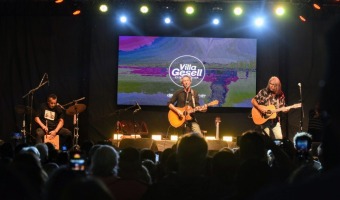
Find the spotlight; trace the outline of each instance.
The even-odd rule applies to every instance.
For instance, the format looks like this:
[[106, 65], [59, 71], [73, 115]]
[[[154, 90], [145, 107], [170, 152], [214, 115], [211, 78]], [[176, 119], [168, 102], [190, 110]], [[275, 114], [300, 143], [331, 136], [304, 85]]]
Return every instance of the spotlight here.
[[281, 16], [285, 13], [285, 9], [284, 8], [280, 6], [281, 7], [277, 7], [275, 10], [276, 15]]
[[80, 15], [81, 13], [81, 8], [80, 10], [81, 6], [82, 5], [75, 3], [73, 5], [72, 15], [77, 16], [75, 15]]
[[259, 17], [255, 19], [255, 22], [254, 22], [257, 27], [260, 27], [264, 25], [264, 19], [261, 17]]
[[171, 23], [171, 18], [169, 17], [165, 17], [164, 19], [164, 23], [169, 24]]
[[148, 13], [149, 9], [147, 6], [144, 5], [140, 7], [140, 12], [144, 14]]
[[216, 140], [215, 136], [206, 136], [205, 139], [208, 140]]
[[75, 15], [80, 15], [81, 11], [81, 10], [77, 8], [73, 10], [72, 15], [77, 16]]
[[212, 22], [214, 25], [218, 25], [220, 22], [220, 20], [216, 18], [215, 17], [212, 21]]
[[231, 136], [223, 136], [223, 141], [230, 142], [234, 141], [233, 140], [233, 137]]
[[244, 10], [240, 7], [238, 6], [234, 8], [233, 13], [237, 16], [238, 16], [242, 15], [243, 11]]
[[152, 135], [152, 139], [158, 141], [162, 140], [162, 135]]
[[300, 15], [299, 18], [302, 22], [306, 22], [307, 20], [304, 16]]
[[99, 10], [102, 12], [107, 12], [108, 10], [108, 9], [107, 5], [103, 4], [101, 6], [100, 4]]
[[176, 135], [171, 135], [170, 138], [171, 141], [177, 141], [178, 140], [178, 136]]
[[121, 24], [122, 23], [126, 23], [127, 21], [127, 17], [125, 16], [121, 16], [120, 19]]
[[195, 10], [194, 7], [190, 6], [188, 6], [185, 10], [187, 14], [192, 15], [193, 14]]
[[121, 140], [123, 136], [123, 134], [114, 133], [113, 136], [113, 140]]
[[319, 4], [315, 3], [313, 3], [313, 5], [314, 9], [319, 10], [321, 9], [321, 6]]

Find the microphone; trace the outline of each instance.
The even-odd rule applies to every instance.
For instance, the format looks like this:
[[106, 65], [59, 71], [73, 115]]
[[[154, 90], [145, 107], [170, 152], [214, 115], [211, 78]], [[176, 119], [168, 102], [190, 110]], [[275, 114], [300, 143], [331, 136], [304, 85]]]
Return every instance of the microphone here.
[[298, 83], [298, 86], [301, 87], [301, 83]]
[[64, 110], [66, 110], [63, 106], [58, 103], [57, 102], [57, 106], [58, 106]]

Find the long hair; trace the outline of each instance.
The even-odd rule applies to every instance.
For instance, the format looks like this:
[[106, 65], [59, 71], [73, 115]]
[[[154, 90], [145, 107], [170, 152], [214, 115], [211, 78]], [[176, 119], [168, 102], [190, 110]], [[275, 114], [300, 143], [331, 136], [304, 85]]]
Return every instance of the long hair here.
[[274, 81], [276, 85], [275, 95], [281, 95], [282, 93], [282, 89], [281, 82], [279, 78], [275, 76], [273, 76], [268, 80], [267, 87], [266, 86], [267, 90], [270, 90], [270, 82]]

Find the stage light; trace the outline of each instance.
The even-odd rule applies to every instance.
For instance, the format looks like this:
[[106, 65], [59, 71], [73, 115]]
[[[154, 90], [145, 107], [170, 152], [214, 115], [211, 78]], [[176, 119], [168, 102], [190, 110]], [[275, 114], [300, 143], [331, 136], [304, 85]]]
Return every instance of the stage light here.
[[254, 22], [257, 27], [260, 27], [264, 25], [264, 18], [260, 17], [257, 17]]
[[240, 7], [238, 6], [234, 8], [233, 13], [237, 16], [239, 16], [243, 14], [243, 9]]
[[152, 139], [157, 141], [158, 139], [158, 141], [162, 140], [162, 135], [152, 135]]
[[171, 23], [171, 18], [169, 17], [165, 17], [164, 19], [164, 23], [169, 24]]
[[134, 139], [141, 138], [140, 134], [132, 134], [129, 136], [123, 136], [123, 138], [130, 138]]
[[120, 19], [121, 24], [122, 23], [126, 23], [127, 21], [127, 17], [125, 16], [121, 16]]
[[223, 136], [223, 141], [230, 142], [234, 141], [233, 140], [233, 137], [231, 136]]
[[187, 14], [192, 15], [193, 14], [195, 10], [194, 7], [190, 6], [188, 6], [185, 10]]
[[170, 138], [171, 141], [177, 141], [178, 140], [178, 136], [176, 135], [171, 135]]
[[218, 25], [220, 22], [220, 20], [216, 18], [215, 17], [212, 21], [212, 22], [214, 25]]
[[319, 4], [315, 3], [313, 3], [313, 5], [314, 9], [319, 10], [321, 9], [321, 6]]
[[300, 15], [299, 18], [302, 22], [306, 22], [307, 20], [304, 16]]
[[208, 140], [216, 140], [215, 136], [206, 136], [205, 139]]
[[140, 7], [140, 12], [144, 14], [148, 13], [149, 9], [147, 6], [144, 5]]
[[281, 16], [285, 13], [285, 9], [282, 7], [280, 6], [276, 8], [275, 11], [276, 15]]
[[123, 134], [120, 134], [116, 133], [114, 134], [113, 135], [113, 140], [121, 140], [123, 136]]
[[55, 0], [55, 4], [56, 2], [58, 4], [63, 2], [63, 0]]
[[80, 15], [81, 13], [81, 4], [75, 3], [73, 5], [72, 15], [77, 16], [75, 15]]
[[107, 5], [103, 4], [101, 6], [100, 4], [99, 10], [102, 12], [107, 12], [108, 10], [108, 9]]
[[74, 15], [75, 16], [80, 14], [81, 12], [81, 10], [77, 8], [73, 10], [72, 15]]

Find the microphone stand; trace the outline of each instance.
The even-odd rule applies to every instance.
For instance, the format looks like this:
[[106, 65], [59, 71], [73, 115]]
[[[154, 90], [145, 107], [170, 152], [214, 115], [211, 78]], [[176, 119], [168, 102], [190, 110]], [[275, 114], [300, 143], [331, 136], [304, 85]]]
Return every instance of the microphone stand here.
[[65, 107], [70, 105], [73, 104], [75, 109], [75, 113], [73, 115], [73, 123], [74, 127], [73, 134], [73, 145], [72, 149], [75, 150], [79, 151], [80, 150], [80, 146], [78, 145], [79, 133], [79, 112], [77, 108], [77, 103], [85, 99], [85, 97], [83, 97], [76, 100], [74, 100], [66, 104], [62, 105], [62, 107]]
[[303, 99], [302, 94], [301, 83], [298, 84], [299, 88], [300, 95], [301, 107], [300, 122], [300, 130], [302, 133], [303, 125], [304, 114]]
[[[28, 97], [28, 102], [30, 110], [30, 119], [29, 130], [29, 134], [30, 138], [33, 137], [32, 134], [32, 126], [33, 110], [33, 106], [34, 92], [41, 88], [43, 86], [47, 83], [48, 83], [48, 80], [42, 83], [43, 80], [45, 76], [44, 74], [43, 78], [40, 83], [37, 87], [32, 89], [26, 94], [21, 98], [25, 98]], [[26, 127], [23, 127], [24, 131], [23, 129], [24, 139], [24, 143], [26, 143]], [[26, 117], [24, 114], [24, 118]]]

